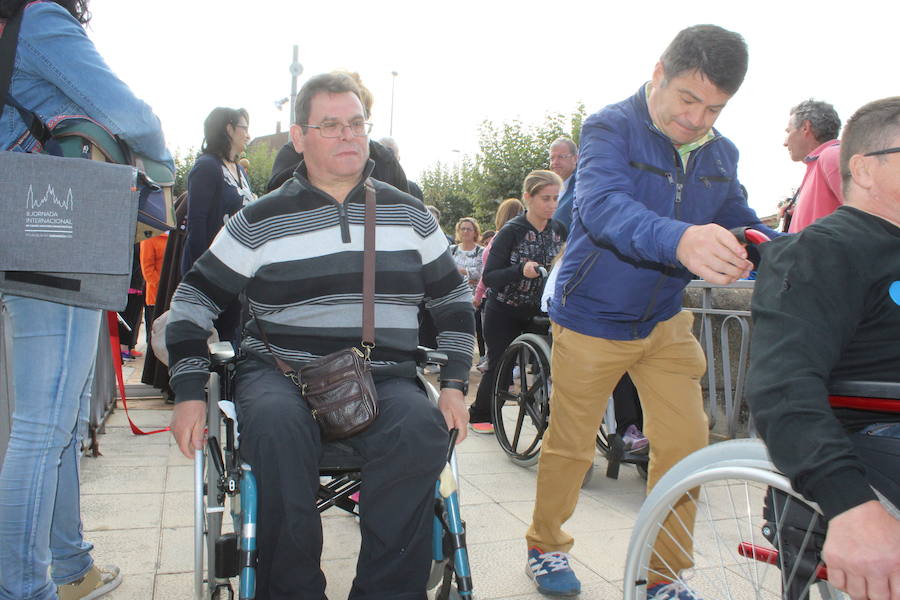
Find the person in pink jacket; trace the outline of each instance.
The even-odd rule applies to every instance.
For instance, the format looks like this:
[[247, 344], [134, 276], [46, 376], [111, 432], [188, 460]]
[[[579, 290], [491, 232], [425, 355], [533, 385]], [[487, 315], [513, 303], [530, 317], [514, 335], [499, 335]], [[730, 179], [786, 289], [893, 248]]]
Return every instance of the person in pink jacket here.
[[840, 143], [837, 139], [842, 122], [832, 104], [811, 99], [800, 103], [791, 109], [784, 145], [788, 148], [792, 160], [806, 163], [806, 173], [795, 195], [785, 207], [785, 230], [791, 233], [798, 232], [817, 220], [834, 212], [843, 202], [839, 161]]

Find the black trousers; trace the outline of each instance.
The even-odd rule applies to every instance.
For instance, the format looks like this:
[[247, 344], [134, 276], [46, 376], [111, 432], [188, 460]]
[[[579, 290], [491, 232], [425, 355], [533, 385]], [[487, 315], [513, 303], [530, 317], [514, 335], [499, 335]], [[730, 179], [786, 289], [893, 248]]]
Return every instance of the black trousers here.
[[623, 435], [625, 431], [630, 425], [634, 425], [639, 429], [643, 430], [643, 415], [637, 390], [627, 372], [620, 380], [614, 389], [612, 394], [614, 403], [617, 432], [619, 435]]
[[888, 499], [895, 507], [900, 508], [900, 434], [898, 430], [899, 424], [886, 424], [865, 429], [875, 429], [868, 433], [864, 431], [850, 434], [850, 438], [853, 444], [855, 452], [866, 467], [866, 474], [868, 482]]
[[[449, 436], [443, 417], [414, 379], [396, 378], [377, 383], [380, 416], [368, 430], [346, 441], [364, 458], [360, 503], [362, 541], [350, 599], [378, 599], [423, 600], [431, 559], [431, 528], [435, 484], [444, 464]], [[258, 600], [302, 599], [319, 600], [325, 597], [325, 578], [320, 566], [323, 527], [315, 505], [321, 447], [319, 430], [297, 388], [273, 366], [258, 359], [245, 358], [238, 364], [236, 394], [240, 428], [242, 458], [251, 465], [259, 487], [257, 596]]]
[[482, 302], [476, 310], [475, 313], [475, 323], [476, 339], [479, 355], [479, 357], [485, 357], [486, 347], [483, 331], [483, 316], [484, 302]]
[[485, 342], [487, 347], [488, 367], [484, 373], [478, 388], [475, 401], [470, 407], [470, 423], [492, 422], [491, 404], [493, 380], [502, 355], [514, 339], [524, 331], [532, 318], [539, 313], [535, 307], [512, 307], [488, 298], [483, 315], [483, 330]]

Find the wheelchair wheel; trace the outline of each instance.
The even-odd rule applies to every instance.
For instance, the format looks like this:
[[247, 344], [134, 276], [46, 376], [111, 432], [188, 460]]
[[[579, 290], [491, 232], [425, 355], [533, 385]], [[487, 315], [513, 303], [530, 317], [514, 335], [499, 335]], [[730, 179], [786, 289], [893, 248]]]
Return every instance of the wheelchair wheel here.
[[[695, 453], [671, 469], [660, 481], [646, 500], [635, 523], [626, 560], [624, 600], [644, 599], [648, 583], [668, 578], [691, 589], [701, 598], [741, 598], [799, 600], [810, 598], [835, 599], [845, 597], [825, 582], [820, 555], [825, 533], [825, 522], [818, 509], [793, 491], [787, 479], [775, 470], [767, 458], [764, 447], [757, 440], [740, 440], [715, 445]], [[666, 547], [665, 556], [658, 554], [653, 542]], [[696, 514], [695, 525], [690, 533], [686, 526]]]
[[543, 337], [533, 334], [524, 334], [515, 339], [502, 356], [496, 369], [493, 387], [492, 410], [495, 434], [500, 445], [512, 461], [522, 466], [531, 466], [537, 462], [542, 438], [548, 424], [550, 388], [550, 349]]

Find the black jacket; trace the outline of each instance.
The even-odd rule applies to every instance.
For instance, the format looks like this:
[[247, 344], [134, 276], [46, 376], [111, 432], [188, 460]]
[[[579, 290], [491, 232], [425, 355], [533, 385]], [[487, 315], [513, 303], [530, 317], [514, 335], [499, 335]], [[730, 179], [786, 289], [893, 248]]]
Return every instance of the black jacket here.
[[795, 235], [783, 237], [761, 246], [762, 261], [752, 301], [753, 329], [746, 397], [756, 425], [775, 465], [789, 478], [797, 491], [820, 504], [827, 519], [875, 497], [867, 483], [866, 469], [855, 452], [846, 430], [855, 430], [868, 423], [893, 422], [900, 418], [899, 413], [877, 413], [847, 409], [831, 409], [828, 400], [829, 384], [839, 381], [867, 381], [900, 382], [900, 310], [888, 295], [888, 289], [900, 272], [900, 227], [847, 205]]
[[[409, 193], [408, 180], [402, 168], [391, 152], [377, 142], [369, 140], [370, 159], [375, 163], [375, 168], [371, 175], [375, 179], [389, 184], [403, 192]], [[292, 144], [288, 142], [279, 151], [274, 161], [271, 176], [266, 186], [266, 191], [270, 192], [276, 189], [293, 176], [294, 172], [302, 160], [302, 154], [297, 153]]]
[[513, 218], [502, 227], [491, 243], [491, 249], [482, 276], [484, 283], [489, 289], [489, 296], [499, 302], [513, 306], [526, 306], [539, 307], [545, 279], [541, 277], [531, 279], [526, 278], [523, 273], [525, 263], [534, 260], [549, 271], [553, 260], [560, 250], [566, 238], [566, 226], [552, 219], [542, 232], [538, 232], [527, 219], [527, 213]]

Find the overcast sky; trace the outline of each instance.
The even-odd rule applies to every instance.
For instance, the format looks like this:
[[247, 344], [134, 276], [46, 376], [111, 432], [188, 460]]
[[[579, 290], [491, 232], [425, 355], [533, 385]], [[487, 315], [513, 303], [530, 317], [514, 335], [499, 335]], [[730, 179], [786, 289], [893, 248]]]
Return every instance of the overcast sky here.
[[287, 126], [287, 109], [276, 110], [275, 101], [290, 94], [292, 46], [297, 43], [304, 71], [299, 84], [311, 75], [337, 68], [358, 71], [375, 96], [373, 138], [389, 134], [393, 70], [398, 72], [395, 82], [393, 133], [401, 148], [401, 161], [411, 179], [436, 161], [450, 162], [477, 151], [477, 129], [482, 120], [539, 122], [547, 112], [571, 112], [580, 100], [590, 113], [633, 94], [649, 77], [661, 52], [680, 29], [697, 23], [714, 23], [743, 34], [750, 48], [750, 68], [743, 86], [727, 106], [715, 126], [741, 150], [739, 176], [749, 191], [751, 204], [761, 214], [773, 213], [776, 203], [800, 183], [804, 166], [791, 162], [782, 141], [790, 107], [811, 96], [834, 103], [843, 121], [867, 101], [900, 93], [896, 61], [898, 40], [895, 2], [860, 0], [853, 2], [684, 1], [580, 2], [565, 0], [545, 2], [483, 0], [447, 2], [257, 0], [253, 2], [198, 0], [91, 0], [94, 18], [87, 31], [115, 72], [160, 115], [171, 150], [200, 147], [203, 119], [214, 106], [247, 107], [252, 137], [274, 132], [277, 120]]

